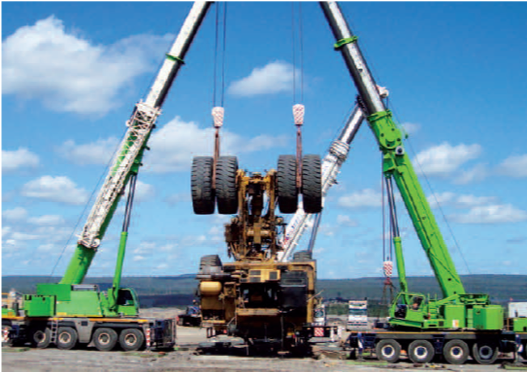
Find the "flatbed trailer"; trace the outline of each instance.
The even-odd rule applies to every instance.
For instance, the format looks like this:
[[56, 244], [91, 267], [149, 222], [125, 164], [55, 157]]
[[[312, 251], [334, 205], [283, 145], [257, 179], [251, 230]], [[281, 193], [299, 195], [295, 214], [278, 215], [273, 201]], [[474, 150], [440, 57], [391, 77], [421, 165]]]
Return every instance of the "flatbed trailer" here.
[[143, 349], [150, 350], [172, 349], [176, 342], [176, 319], [168, 318], [161, 319], [137, 317], [130, 318], [100, 317], [43, 317], [3, 316], [2, 321], [3, 332], [2, 337], [3, 342], [12, 345], [22, 345], [29, 344], [38, 348], [44, 348], [55, 344], [58, 348], [66, 350], [74, 348], [77, 344], [85, 344], [96, 347], [99, 351], [111, 351], [118, 343], [124, 351], [130, 351]]
[[[352, 354], [361, 357], [366, 349], [376, 353], [377, 359], [393, 363], [398, 362], [403, 350], [413, 362], [427, 363], [442, 357], [450, 364], [463, 364], [470, 356], [480, 364], [491, 364], [496, 361], [500, 353], [513, 353], [518, 350], [522, 350], [519, 345], [520, 341], [525, 347], [527, 340], [527, 333], [520, 334], [516, 332], [499, 330], [495, 331], [450, 331], [446, 330], [426, 331], [371, 330], [366, 332], [352, 331], [349, 335], [346, 343], [351, 348]], [[520, 352], [524, 359], [526, 354]]]

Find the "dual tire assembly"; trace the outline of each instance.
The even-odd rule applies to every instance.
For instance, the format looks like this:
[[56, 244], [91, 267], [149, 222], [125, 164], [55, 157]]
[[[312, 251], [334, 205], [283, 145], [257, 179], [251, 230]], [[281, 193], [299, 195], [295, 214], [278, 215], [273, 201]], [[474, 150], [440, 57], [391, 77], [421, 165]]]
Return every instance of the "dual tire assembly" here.
[[[194, 213], [200, 215], [213, 214], [217, 203], [219, 214], [236, 214], [238, 210], [238, 200], [236, 178], [238, 163], [236, 156], [219, 156], [216, 166], [215, 187], [213, 189], [213, 157], [201, 156], [193, 158], [191, 180], [191, 188]], [[306, 213], [319, 213], [322, 208], [321, 173], [321, 163], [319, 155], [305, 155], [302, 160], [301, 191], [297, 186], [296, 180], [297, 172], [297, 164], [295, 155], [279, 155], [277, 171], [277, 191], [278, 205], [281, 213], [288, 214], [295, 213], [298, 206], [298, 198], [301, 193], [303, 197], [303, 208]]]

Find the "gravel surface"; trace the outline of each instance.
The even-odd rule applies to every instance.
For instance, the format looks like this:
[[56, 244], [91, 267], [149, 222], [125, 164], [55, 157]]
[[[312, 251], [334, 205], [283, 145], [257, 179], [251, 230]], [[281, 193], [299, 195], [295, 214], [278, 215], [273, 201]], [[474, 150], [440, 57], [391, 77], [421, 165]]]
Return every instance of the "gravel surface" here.
[[[100, 352], [92, 348], [64, 351], [53, 348], [43, 349], [17, 348], [2, 347], [2, 372], [22, 372], [35, 371], [42, 372], [111, 371], [183, 371], [187, 372], [244, 371], [263, 371], [267, 372], [298, 371], [312, 372], [361, 371], [367, 372], [393, 370], [402, 371], [428, 371], [432, 370], [457, 371], [498, 371], [500, 365], [485, 366], [469, 363], [462, 366], [453, 366], [445, 364], [415, 366], [404, 361], [393, 365], [383, 364], [376, 360], [369, 360], [362, 362], [336, 358], [345, 358], [345, 354], [339, 353], [338, 348], [320, 348], [328, 351], [321, 354], [318, 359], [310, 358], [270, 357], [245, 357], [245, 348], [239, 348], [227, 355], [221, 355], [208, 349], [197, 350], [198, 344], [207, 342], [205, 329], [188, 327], [178, 327], [178, 350], [170, 353], [144, 352]], [[178, 314], [179, 310], [150, 309], [143, 312], [142, 316], [173, 317]], [[229, 338], [218, 338], [220, 342]], [[228, 339], [235, 342], [240, 340]]]

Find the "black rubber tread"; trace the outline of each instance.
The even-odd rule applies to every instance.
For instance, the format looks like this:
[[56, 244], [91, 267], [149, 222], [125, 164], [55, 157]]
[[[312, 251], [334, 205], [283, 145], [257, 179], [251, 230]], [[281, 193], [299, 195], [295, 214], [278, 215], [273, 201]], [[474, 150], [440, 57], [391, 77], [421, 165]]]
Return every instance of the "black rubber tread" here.
[[77, 333], [75, 329], [71, 327], [59, 327], [58, 329], [56, 343], [58, 348], [64, 350], [69, 350], [75, 347], [77, 343], [78, 337]]
[[278, 205], [281, 213], [288, 214], [295, 213], [298, 207], [298, 190], [296, 186], [296, 174], [297, 170], [296, 157], [293, 155], [280, 155], [278, 160], [277, 175], [277, 189]]
[[469, 356], [470, 352], [469, 348], [466, 342], [460, 340], [455, 339], [448, 341], [445, 345], [443, 349], [443, 355], [446, 361], [450, 364], [459, 365], [464, 364]]
[[46, 348], [50, 345], [51, 341], [51, 331], [49, 327], [48, 327], [41, 329], [43, 328], [35, 329], [31, 330], [31, 343], [33, 347], [40, 348]]
[[[435, 355], [435, 351], [433, 345], [429, 341], [425, 340], [416, 340], [409, 344], [408, 351], [408, 356], [410, 360], [414, 363], [427, 363], [431, 362]], [[426, 349], [426, 354], [422, 355], [417, 354], [419, 349], [420, 351], [422, 347]]]
[[238, 210], [238, 200], [236, 180], [236, 175], [238, 168], [238, 161], [236, 156], [219, 156], [216, 166], [216, 179], [215, 192], [218, 211], [221, 214], [236, 214]]
[[205, 268], [203, 267], [218, 266], [222, 266], [221, 258], [217, 255], [207, 255], [200, 258], [200, 269]]
[[100, 351], [108, 351], [112, 350], [115, 346], [118, 340], [118, 336], [116, 331], [110, 328], [98, 328], [93, 332], [92, 340], [96, 348]]
[[139, 350], [143, 346], [145, 338], [143, 333], [140, 329], [134, 328], [129, 328], [121, 331], [119, 338], [119, 342], [122, 349], [126, 351], [135, 351]]
[[293, 258], [292, 261], [297, 262], [301, 262], [310, 261], [312, 260], [312, 256], [311, 252], [305, 251], [298, 251], [293, 254]]
[[[396, 340], [390, 339], [382, 339], [377, 343], [376, 348], [376, 354], [378, 359], [382, 361], [386, 361], [390, 363], [395, 363], [399, 360], [401, 351], [401, 346]], [[390, 347], [393, 349], [393, 354], [389, 354], [383, 353], [383, 348]]]
[[313, 213], [320, 213], [322, 209], [322, 195], [321, 172], [321, 160], [319, 155], [305, 155], [302, 160], [302, 183], [303, 207], [305, 213], [315, 214]]
[[213, 214], [215, 207], [215, 196], [212, 187], [213, 159], [212, 157], [204, 156], [193, 157], [191, 176], [191, 185], [192, 201], [194, 213], [200, 215]]
[[[498, 346], [494, 342], [488, 341], [490, 342], [484, 342], [474, 343], [472, 349], [472, 357], [480, 364], [493, 364], [498, 357], [499, 353]], [[484, 349], [486, 351], [491, 351], [491, 353], [487, 355], [483, 353]]]

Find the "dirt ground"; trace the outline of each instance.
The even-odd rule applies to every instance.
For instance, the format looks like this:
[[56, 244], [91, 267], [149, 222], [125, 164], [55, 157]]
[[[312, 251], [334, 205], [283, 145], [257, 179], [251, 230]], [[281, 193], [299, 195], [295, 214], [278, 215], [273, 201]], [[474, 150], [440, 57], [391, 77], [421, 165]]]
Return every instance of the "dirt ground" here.
[[[362, 371], [367, 372], [391, 370], [404, 371], [427, 371], [434, 370], [457, 371], [498, 371], [500, 364], [489, 366], [468, 363], [462, 366], [453, 366], [445, 364], [418, 366], [404, 361], [393, 365], [383, 364], [376, 360], [367, 360], [366, 362], [344, 359], [346, 355], [338, 352], [338, 348], [333, 347], [320, 348], [328, 352], [322, 353], [318, 359], [311, 358], [269, 357], [245, 356], [245, 348], [238, 348], [235, 352], [219, 353], [206, 348], [197, 351], [197, 345], [207, 345], [205, 329], [188, 327], [178, 327], [178, 351], [165, 353], [149, 352], [100, 352], [92, 348], [64, 351], [53, 348], [43, 349], [15, 348], [2, 347], [2, 372], [27, 372], [31, 371], [46, 372], [103, 371], [153, 371], [157, 372], [168, 371], [202, 372], [229, 371], [263, 371], [267, 372], [298, 371], [313, 372]], [[177, 310], [152, 309], [145, 311], [144, 316], [159, 316], [174, 317], [179, 311]], [[236, 344], [237, 339], [229, 339]], [[224, 341], [228, 338], [220, 338], [219, 341]]]

